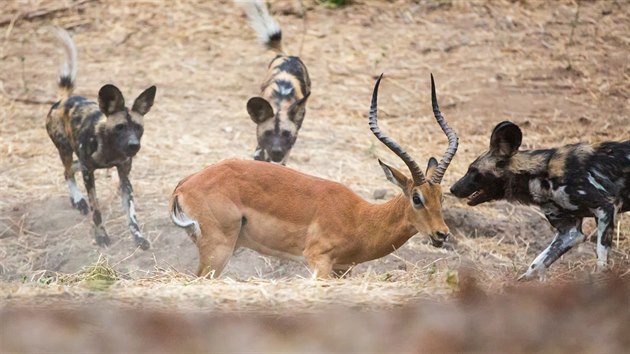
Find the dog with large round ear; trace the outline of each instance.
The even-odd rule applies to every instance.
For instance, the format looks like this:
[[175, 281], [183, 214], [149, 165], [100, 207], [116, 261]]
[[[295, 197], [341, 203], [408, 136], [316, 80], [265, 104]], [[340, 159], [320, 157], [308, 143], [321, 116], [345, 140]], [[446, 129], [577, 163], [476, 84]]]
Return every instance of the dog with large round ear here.
[[515, 124], [509, 121], [503, 121], [496, 126], [491, 134], [490, 143], [490, 151], [497, 156], [505, 158], [513, 156], [517, 153], [522, 141], [522, 133], [519, 127]]
[[250, 24], [266, 47], [276, 52], [276, 56], [269, 63], [267, 73], [261, 86], [259, 96], [250, 98], [247, 104], [247, 110], [251, 119], [256, 123], [257, 146], [253, 154], [254, 160], [265, 161], [285, 165], [296, 141], [305, 116], [306, 104], [311, 91], [311, 84], [307, 68], [299, 57], [288, 55], [282, 50], [282, 33], [278, 24], [269, 12], [266, 3], [262, 0], [236, 1], [244, 9]]
[[630, 141], [609, 141], [596, 144], [575, 143], [559, 147], [533, 150], [520, 150], [523, 136], [519, 127], [512, 122], [503, 121], [494, 128], [490, 137], [489, 150], [481, 154], [470, 164], [466, 173], [451, 188], [452, 194], [459, 198], [467, 198], [470, 206], [492, 201], [505, 200], [522, 204], [539, 206], [556, 233], [549, 246], [538, 255], [519, 279], [530, 279], [536, 276], [543, 278], [545, 269], [586, 237], [582, 231], [583, 218], [594, 217], [597, 222], [598, 239], [597, 244], [597, 266], [600, 271], [608, 267], [608, 255], [612, 246], [614, 219], [617, 213], [630, 210], [630, 202], [627, 172], [630, 166]]
[[[83, 214], [91, 213], [94, 226], [94, 235], [96, 243], [101, 246], [110, 245], [110, 239], [105, 229], [96, 192], [94, 170], [99, 169], [117, 167], [120, 184], [120, 192], [127, 217], [129, 229], [136, 245], [142, 249], [149, 249], [150, 242], [142, 236], [138, 222], [129, 175], [133, 158], [139, 151], [144, 130], [143, 119], [153, 105], [156, 93], [156, 87], [152, 86], [143, 91], [135, 100], [131, 109], [126, 107], [123, 95], [117, 87], [111, 84], [107, 84], [101, 87], [98, 93], [98, 104], [85, 97], [72, 95], [77, 71], [77, 49], [70, 35], [61, 27], [54, 30], [65, 50], [66, 58], [58, 79], [59, 101], [52, 106], [46, 118], [46, 127], [48, 134], [58, 151], [64, 167], [64, 176], [69, 187], [71, 204]], [[76, 184], [75, 174], [80, 170], [87, 192], [86, 199]], [[73, 160], [75, 155], [78, 161]]]
[[124, 98], [120, 90], [115, 86], [111, 84], [107, 84], [102, 87], [99, 91], [98, 97], [99, 107], [100, 111], [107, 116], [109, 116], [125, 109], [125, 103]]
[[490, 137], [489, 150], [477, 157], [470, 165], [466, 174], [462, 177], [452, 186], [450, 190], [452, 194], [459, 198], [468, 198], [468, 204], [472, 206], [494, 200], [502, 199], [506, 197], [506, 186], [507, 182], [504, 176], [506, 172], [506, 168], [509, 164], [510, 159], [518, 153], [522, 140], [522, 133], [519, 127], [515, 124], [509, 121], [503, 121], [495, 126]]

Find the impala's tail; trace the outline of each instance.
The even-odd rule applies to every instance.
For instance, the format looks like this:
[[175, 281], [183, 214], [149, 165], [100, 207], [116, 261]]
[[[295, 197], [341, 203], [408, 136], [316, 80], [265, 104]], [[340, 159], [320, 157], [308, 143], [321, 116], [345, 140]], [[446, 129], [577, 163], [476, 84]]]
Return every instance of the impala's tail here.
[[184, 211], [178, 200], [179, 195], [175, 194], [174, 195], [171, 202], [171, 219], [175, 225], [185, 229], [190, 237], [195, 241], [201, 236], [201, 232], [199, 224], [196, 220], [191, 219]]
[[267, 48], [272, 50], [279, 54], [283, 54], [282, 43], [282, 33], [278, 24], [275, 20], [269, 13], [266, 4], [261, 0], [235, 0], [245, 11], [249, 20], [250, 25], [255, 31], [259, 39]]
[[65, 58], [59, 74], [58, 85], [58, 95], [60, 100], [65, 99], [72, 95], [77, 71], [77, 51], [74, 43], [68, 32], [64, 29], [56, 26], [53, 30], [62, 43], [65, 54]]

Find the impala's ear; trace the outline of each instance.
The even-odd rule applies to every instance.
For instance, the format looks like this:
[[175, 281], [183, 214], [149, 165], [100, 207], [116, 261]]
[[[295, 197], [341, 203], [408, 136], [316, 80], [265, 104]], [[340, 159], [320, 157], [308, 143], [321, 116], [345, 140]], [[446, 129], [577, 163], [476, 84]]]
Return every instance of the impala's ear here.
[[274, 115], [273, 109], [268, 101], [261, 97], [251, 97], [247, 103], [247, 110], [251, 118], [257, 125], [273, 117]]
[[142, 115], [144, 115], [149, 112], [153, 104], [156, 93], [156, 86], [151, 86], [141, 93], [136, 99], [132, 107], [132, 111], [134, 111]]
[[98, 97], [99, 103], [99, 108], [104, 115], [108, 116], [121, 111], [125, 109], [125, 104], [123, 96], [120, 90], [116, 86], [109, 84], [102, 87], [99, 91]]
[[431, 157], [428, 161], [427, 169], [425, 174], [429, 180], [430, 178], [431, 180], [432, 175], [437, 167], [438, 165], [438, 161], [433, 157]]
[[406, 191], [408, 187], [409, 183], [409, 178], [405, 176], [402, 172], [384, 163], [379, 159], [378, 161], [384, 172], [387, 179], [391, 182], [399, 187], [404, 191]]
[[519, 127], [514, 123], [507, 121], [505, 121], [498, 124], [493, 131], [490, 140], [490, 151], [495, 155], [502, 157], [510, 157], [517, 153], [522, 141], [522, 133]]

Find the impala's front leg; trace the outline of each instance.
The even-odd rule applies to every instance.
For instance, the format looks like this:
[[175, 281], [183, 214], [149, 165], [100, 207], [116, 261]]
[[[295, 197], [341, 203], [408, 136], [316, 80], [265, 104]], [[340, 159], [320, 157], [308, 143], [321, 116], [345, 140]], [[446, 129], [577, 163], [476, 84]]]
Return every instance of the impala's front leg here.
[[135, 244], [143, 250], [149, 249], [150, 245], [149, 241], [144, 238], [141, 233], [139, 227], [136, 214], [133, 196], [133, 189], [129, 179], [129, 175], [131, 168], [131, 159], [117, 167], [120, 183], [120, 192], [121, 194], [123, 207], [128, 217], [129, 228]]
[[520, 280], [529, 280], [537, 275], [543, 281], [545, 271], [549, 266], [576, 244], [584, 240], [584, 236], [581, 229], [582, 219], [569, 217], [563, 218], [559, 218], [548, 215], [547, 218], [557, 230], [556, 236], [547, 248], [537, 256], [528, 268], [528, 270], [517, 279]]
[[82, 165], [81, 169], [84, 182], [88, 193], [88, 197], [92, 214], [95, 230], [94, 229], [96, 243], [100, 246], [110, 246], [110, 240], [102, 224], [102, 218], [96, 194], [95, 187], [94, 170], [83, 166]]
[[326, 279], [330, 278], [331, 273], [333, 269], [333, 263], [329, 256], [325, 254], [321, 255], [307, 256], [307, 261], [310, 268], [312, 272], [312, 279]]
[[593, 210], [597, 223], [597, 272], [607, 270], [608, 264], [608, 257], [612, 244], [614, 225], [614, 221], [617, 209], [613, 204], [608, 204]]

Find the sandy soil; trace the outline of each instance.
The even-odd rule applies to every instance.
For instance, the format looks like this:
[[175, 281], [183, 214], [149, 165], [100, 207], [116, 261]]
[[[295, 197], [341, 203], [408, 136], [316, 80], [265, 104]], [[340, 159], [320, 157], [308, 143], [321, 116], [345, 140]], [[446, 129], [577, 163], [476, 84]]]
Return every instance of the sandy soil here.
[[[181, 178], [223, 158], [250, 158], [255, 146], [255, 128], [244, 109], [247, 98], [256, 94], [272, 54], [259, 45], [240, 10], [228, 1], [155, 2], [136, 0], [93, 1], [30, 20], [18, 19], [15, 14], [71, 4], [70, 0], [2, 2], [2, 14], [18, 20], [2, 25], [0, 91], [0, 280], [29, 279], [45, 270], [72, 274], [104, 254], [116, 269], [134, 279], [152, 274], [157, 269], [173, 269], [190, 274], [196, 268], [196, 248], [182, 231], [171, 225], [166, 207], [170, 193]], [[305, 19], [291, 1], [272, 1], [272, 9], [284, 32], [284, 43], [290, 54], [299, 54], [310, 70], [313, 87], [305, 122], [288, 166], [345, 184], [369, 200], [375, 190], [386, 188], [389, 199], [399, 191], [385, 180], [376, 158], [402, 165], [368, 130], [366, 118], [374, 77], [385, 72], [379, 99], [382, 129], [401, 143], [420, 163], [443, 153], [447, 141], [433, 120], [430, 107], [429, 74], [434, 73], [443, 113], [460, 137], [460, 148], [442, 183], [446, 189], [465, 172], [469, 163], [486, 148], [491, 129], [501, 120], [510, 119], [524, 128], [524, 148], [541, 148], [567, 143], [629, 138], [630, 118], [630, 5], [621, 1], [574, 2], [355, 1], [352, 6], [334, 9], [305, 0]], [[142, 231], [153, 244], [149, 251], [134, 250], [117, 193], [116, 171], [97, 171], [97, 191], [112, 244], [107, 250], [93, 244], [91, 221], [71, 208], [59, 158], [45, 131], [43, 119], [55, 98], [57, 72], [63, 54], [46, 26], [60, 25], [70, 30], [79, 50], [79, 70], [76, 93], [94, 98], [101, 85], [114, 82], [130, 100], [151, 84], [158, 85], [156, 103], [146, 118], [142, 149], [133, 164], [132, 179]], [[499, 289], [512, 281], [551, 240], [553, 233], [538, 209], [500, 202], [471, 208], [447, 194], [444, 212], [455, 239], [444, 249], [431, 248], [425, 235], [416, 236], [393, 255], [356, 267], [354, 275], [402, 270], [426, 273], [431, 266], [443, 271], [464, 267], [475, 272], [491, 288]], [[235, 255], [225, 275], [239, 279], [308, 276], [305, 265], [261, 256], [246, 250]], [[572, 278], [591, 271], [595, 260], [593, 244], [586, 242], [554, 264], [549, 278]], [[620, 270], [628, 269], [630, 219], [622, 215], [611, 261]]]

